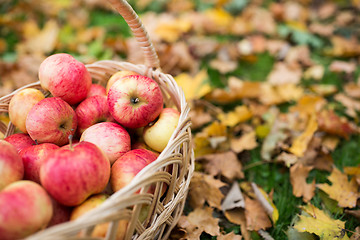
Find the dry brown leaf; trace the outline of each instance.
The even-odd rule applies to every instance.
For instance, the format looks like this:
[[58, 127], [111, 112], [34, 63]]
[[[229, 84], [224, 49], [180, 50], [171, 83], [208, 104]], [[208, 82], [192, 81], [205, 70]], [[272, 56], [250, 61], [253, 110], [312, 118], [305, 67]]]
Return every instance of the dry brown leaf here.
[[263, 189], [258, 187], [255, 183], [252, 182], [251, 185], [253, 190], [255, 194], [257, 199], [263, 207], [266, 212], [274, 224], [276, 223], [279, 217], [279, 213], [278, 210], [274, 204], [272, 200], [269, 196]]
[[187, 216], [181, 216], [177, 225], [186, 230], [187, 234], [186, 239], [193, 240], [200, 239], [200, 236], [204, 231], [212, 236], [216, 236], [220, 235], [220, 229], [218, 225], [219, 219], [212, 217], [213, 208], [209, 207], [204, 207], [202, 208], [198, 207]]
[[210, 61], [210, 66], [215, 69], [219, 71], [220, 73], [225, 74], [233, 71], [237, 68], [238, 64], [237, 62], [229, 60], [214, 59]]
[[342, 137], [346, 139], [349, 139], [350, 135], [356, 133], [356, 127], [345, 118], [342, 118], [337, 115], [333, 110], [324, 110], [317, 114], [317, 120], [319, 128], [319, 130], [336, 136]]
[[249, 7], [245, 9], [244, 10], [243, 17], [249, 22], [252, 29], [253, 30], [267, 34], [271, 35], [276, 33], [276, 23], [271, 14], [268, 10], [259, 7], [253, 6], [254, 7]]
[[336, 60], [332, 62], [329, 67], [329, 70], [333, 72], [344, 72], [348, 74], [349, 74], [353, 73], [356, 69], [356, 64], [355, 62], [343, 61]]
[[251, 150], [257, 147], [258, 145], [257, 141], [256, 140], [256, 135], [255, 131], [250, 131], [252, 132], [245, 133], [239, 137], [237, 138], [235, 138], [235, 137], [230, 140], [230, 145], [231, 149], [237, 153], [239, 153], [245, 150]]
[[287, 168], [288, 167], [289, 167], [294, 164], [298, 161], [298, 157], [293, 154], [284, 152], [281, 153], [276, 157], [276, 161], [279, 162], [284, 162]]
[[226, 219], [232, 223], [239, 225], [240, 225], [241, 233], [245, 240], [251, 240], [250, 233], [247, 229], [246, 225], [245, 210], [244, 210], [240, 208], [236, 208], [234, 209], [225, 211], [224, 216], [225, 214]]
[[358, 84], [354, 83], [350, 82], [352, 83], [345, 84], [344, 86], [344, 90], [346, 94], [350, 97], [359, 99], [360, 97], [360, 86]]
[[333, 185], [325, 184], [317, 184], [317, 187], [322, 190], [329, 195], [329, 197], [333, 199], [338, 201], [338, 205], [341, 207], [347, 207], [352, 208], [356, 206], [356, 203], [359, 196], [358, 190], [358, 186], [354, 177], [352, 180], [348, 181], [348, 176], [340, 171], [334, 166], [331, 175], [327, 178]]
[[360, 44], [358, 43], [358, 39], [354, 36], [348, 39], [337, 35], [335, 35], [331, 37], [331, 41], [333, 46], [333, 48], [327, 51], [327, 54], [337, 57], [351, 57], [358, 56], [360, 53]]
[[307, 67], [313, 65], [310, 55], [310, 51], [308, 46], [304, 45], [302, 45], [300, 46], [292, 47], [287, 53], [285, 59], [284, 59], [287, 64], [292, 67], [296, 69], [298, 66], [298, 64], [300, 64]]
[[309, 25], [309, 30], [313, 33], [326, 37], [328, 37], [332, 36], [335, 29], [333, 25], [331, 24], [323, 24], [315, 22]]
[[281, 62], [275, 63], [273, 69], [269, 74], [266, 81], [273, 85], [292, 84], [296, 84], [300, 83], [302, 72], [301, 68], [297, 65], [294, 67], [295, 66], [290, 66], [284, 63]]
[[338, 91], [338, 90], [337, 86], [333, 85], [325, 84], [314, 84], [310, 86], [310, 89], [316, 94], [320, 96], [327, 96], [332, 95]]
[[222, 211], [225, 211], [230, 210], [236, 208], [244, 208], [245, 206], [245, 204], [243, 196], [240, 189], [239, 185], [237, 181], [234, 181], [230, 190], [227, 194], [222, 203], [221, 207]]
[[347, 96], [345, 94], [341, 93], [334, 95], [334, 99], [339, 102], [346, 107], [346, 114], [356, 119], [358, 118], [357, 113], [358, 112], [360, 111], [360, 101]]
[[272, 224], [269, 218], [260, 202], [256, 200], [253, 200], [247, 197], [245, 197], [245, 214], [247, 226], [247, 229], [251, 231], [257, 231], [261, 229], [266, 230], [264, 229], [268, 228], [272, 226]]
[[236, 154], [232, 151], [228, 151], [228, 152], [212, 154], [203, 156], [201, 158], [205, 159], [206, 163], [204, 164], [205, 172], [211, 175], [212, 176], [216, 176], [220, 175], [224, 176], [227, 180], [232, 181], [236, 179], [239, 179], [244, 178], [244, 174], [242, 171], [242, 167], [241, 163], [238, 159]]
[[337, 10], [337, 5], [335, 3], [331, 2], [327, 2], [323, 4], [322, 4], [317, 12], [317, 14], [320, 19], [325, 19], [330, 17], [334, 15]]
[[190, 205], [194, 208], [201, 207], [207, 202], [209, 206], [214, 207], [221, 210], [221, 203], [224, 197], [224, 196], [220, 190], [220, 188], [225, 186], [226, 184], [221, 181], [216, 179], [212, 176], [202, 173], [198, 172], [194, 172], [190, 185], [189, 189]]
[[239, 235], [235, 235], [235, 233], [233, 232], [231, 232], [225, 235], [219, 235], [217, 238], [217, 240], [241, 240], [242, 238], [243, 237]]
[[308, 184], [306, 180], [308, 176], [309, 172], [314, 168], [311, 166], [305, 166], [301, 163], [297, 163], [290, 168], [290, 181], [292, 185], [293, 189], [293, 195], [297, 197], [302, 197], [304, 202], [306, 202], [310, 201], [315, 194], [315, 179], [313, 180], [311, 184]]
[[303, 73], [303, 77], [306, 79], [322, 80], [320, 79], [322, 79], [324, 75], [325, 69], [323, 65], [314, 65], [310, 67]]

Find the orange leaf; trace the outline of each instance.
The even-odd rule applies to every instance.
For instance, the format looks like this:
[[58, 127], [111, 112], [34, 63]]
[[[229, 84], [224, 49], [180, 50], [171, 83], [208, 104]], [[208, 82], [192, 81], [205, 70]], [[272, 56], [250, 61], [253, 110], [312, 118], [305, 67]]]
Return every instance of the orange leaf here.
[[311, 184], [307, 184], [306, 177], [307, 179], [309, 172], [314, 168], [311, 166], [305, 166], [301, 163], [297, 163], [290, 168], [290, 180], [293, 188], [293, 192], [294, 196], [299, 197], [303, 197], [303, 202], [307, 202], [311, 200], [315, 193], [315, 178]]

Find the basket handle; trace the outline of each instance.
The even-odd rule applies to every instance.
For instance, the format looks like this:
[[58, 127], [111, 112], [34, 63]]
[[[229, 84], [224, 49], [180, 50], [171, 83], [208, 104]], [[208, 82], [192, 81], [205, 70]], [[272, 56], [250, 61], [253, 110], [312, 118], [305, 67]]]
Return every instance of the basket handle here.
[[138, 16], [133, 9], [126, 0], [107, 0], [117, 11], [124, 19], [127, 23], [138, 42], [143, 52], [145, 59], [145, 65], [151, 68], [160, 68], [160, 64], [158, 56], [151, 42], [147, 32]]

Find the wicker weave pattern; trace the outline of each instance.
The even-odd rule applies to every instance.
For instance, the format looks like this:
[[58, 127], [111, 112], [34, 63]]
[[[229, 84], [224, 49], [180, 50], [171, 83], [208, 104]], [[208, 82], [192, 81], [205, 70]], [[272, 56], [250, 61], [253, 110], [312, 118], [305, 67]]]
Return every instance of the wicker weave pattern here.
[[[105, 239], [115, 240], [116, 229], [120, 220], [124, 219], [129, 221], [125, 239], [167, 239], [171, 231], [182, 213], [194, 167], [194, 159], [191, 141], [191, 134], [189, 114], [189, 109], [182, 90], [178, 87], [172, 76], [161, 72], [158, 68], [159, 64], [157, 56], [145, 30], [137, 16], [125, 0], [109, 0], [128, 23], [138, 40], [145, 57], [147, 66], [143, 65], [137, 65], [126, 62], [118, 62], [109, 60], [96, 62], [86, 66], [93, 79], [105, 84], [111, 75], [120, 70], [130, 70], [149, 77], [157, 81], [162, 91], [166, 107], [176, 107], [181, 113], [178, 125], [167, 146], [161, 153], [157, 160], [147, 166], [134, 178], [130, 184], [112, 195], [101, 205], [95, 209], [88, 212], [74, 221], [64, 223], [41, 231], [26, 239], [95, 239], [90, 236], [96, 224], [111, 222]], [[40, 83], [36, 82], [21, 88], [6, 96], [0, 98], [0, 113], [8, 112], [9, 103], [13, 95], [21, 89], [30, 87], [41, 89]], [[14, 133], [15, 127], [10, 123], [6, 125], [0, 121], [0, 131], [8, 136]], [[139, 215], [144, 204], [149, 209], [149, 213], [145, 221], [139, 222]], [[156, 186], [153, 194], [148, 191], [152, 187]], [[167, 191], [161, 197], [164, 187]]]

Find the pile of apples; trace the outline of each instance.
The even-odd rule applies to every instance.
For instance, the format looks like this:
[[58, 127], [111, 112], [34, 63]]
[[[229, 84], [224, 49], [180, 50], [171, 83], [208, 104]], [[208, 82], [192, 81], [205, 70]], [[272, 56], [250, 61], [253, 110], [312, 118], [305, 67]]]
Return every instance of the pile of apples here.
[[[108, 196], [129, 184], [138, 172], [156, 159], [166, 146], [178, 123], [180, 114], [176, 109], [164, 107], [162, 93], [158, 84], [152, 79], [131, 71], [120, 71], [111, 76], [104, 86], [92, 82], [91, 76], [84, 65], [69, 54], [62, 53], [51, 55], [43, 61], [39, 69], [39, 79], [42, 88], [51, 94], [46, 97], [39, 89], [29, 88], [16, 92], [9, 103], [9, 118], [18, 131], [0, 141], [0, 240], [23, 238], [50, 226], [75, 219], [105, 201]], [[93, 237], [105, 237], [107, 225], [102, 224], [97, 226], [93, 232]], [[120, 221], [116, 239], [122, 239], [127, 225], [126, 221]]]

